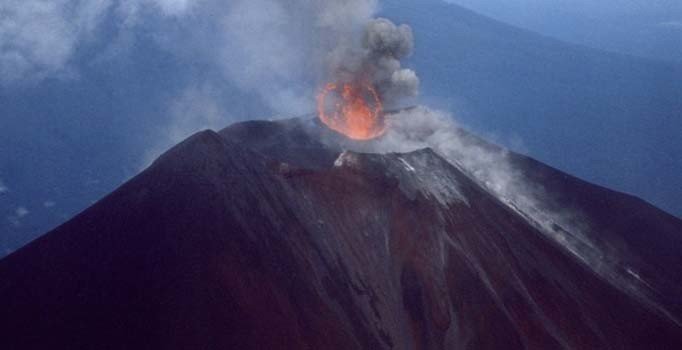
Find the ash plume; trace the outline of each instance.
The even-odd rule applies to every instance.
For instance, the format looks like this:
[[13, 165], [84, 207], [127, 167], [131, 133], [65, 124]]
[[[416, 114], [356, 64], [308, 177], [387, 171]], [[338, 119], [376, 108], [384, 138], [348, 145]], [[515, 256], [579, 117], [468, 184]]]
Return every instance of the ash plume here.
[[[216, 0], [100, 0], [92, 2], [61, 0], [43, 6], [41, 0], [11, 1], [0, 3], [0, 13], [8, 12], [8, 20], [0, 26], [0, 84], [29, 79], [38, 81], [48, 77], [78, 75], [74, 62], [85, 52], [99, 46], [93, 62], [110, 62], [125, 57], [141, 32], [148, 33], [157, 45], [190, 65], [200, 65], [243, 91], [257, 94], [275, 113], [296, 114], [309, 112], [318, 86], [334, 80], [367, 80], [375, 84], [384, 99], [416, 95], [419, 83], [413, 71], [401, 68], [400, 60], [411, 53], [414, 45], [412, 31], [407, 25], [396, 25], [387, 19], [375, 18], [379, 0], [235, 0], [227, 2]], [[112, 41], [105, 43], [97, 42], [94, 35], [105, 26], [108, 18], [112, 20]]]
[[343, 82], [364, 81], [370, 82], [377, 90], [385, 103], [393, 104], [405, 97], [413, 97], [418, 94], [419, 86], [419, 79], [412, 69], [402, 68], [400, 60], [412, 54], [414, 47], [414, 37], [411, 28], [406, 24], [398, 25], [385, 18], [376, 18], [368, 21], [364, 27], [361, 41], [358, 47], [340, 47], [330, 53], [330, 78]]

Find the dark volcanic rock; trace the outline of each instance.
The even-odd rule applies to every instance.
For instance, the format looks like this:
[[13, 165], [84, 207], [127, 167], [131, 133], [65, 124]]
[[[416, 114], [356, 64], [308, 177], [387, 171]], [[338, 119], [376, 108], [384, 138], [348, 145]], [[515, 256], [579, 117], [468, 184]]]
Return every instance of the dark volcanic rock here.
[[369, 154], [350, 151], [348, 141], [305, 120], [239, 123], [218, 133], [207, 131], [198, 133], [160, 157], [150, 168], [78, 216], [0, 262], [0, 349], [58, 348], [139, 349], [591, 349], [682, 348], [679, 277], [680, 241], [682, 222], [638, 200], [585, 183], [518, 155], [530, 179], [543, 183], [554, 200], [587, 212], [606, 240], [622, 242], [638, 271], [660, 270], [649, 280], [651, 291], [629, 290], [577, 257], [467, 175], [429, 149], [403, 154]]

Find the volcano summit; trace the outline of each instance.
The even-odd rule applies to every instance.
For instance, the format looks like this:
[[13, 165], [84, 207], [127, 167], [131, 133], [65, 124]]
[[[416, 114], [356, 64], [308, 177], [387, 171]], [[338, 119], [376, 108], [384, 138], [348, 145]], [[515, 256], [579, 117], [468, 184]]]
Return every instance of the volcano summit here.
[[[359, 142], [335, 133], [313, 119], [240, 122], [221, 131], [198, 132], [157, 159], [148, 169], [67, 223], [0, 261], [0, 348], [5, 349], [470, 349], [682, 349], [682, 222], [636, 198], [587, 183], [528, 158], [501, 149], [455, 127], [444, 138], [432, 130], [415, 130], [399, 142], [404, 146], [417, 139], [452, 139], [470, 147], [421, 148], [407, 152], [370, 152], [397, 140], [393, 129], [373, 141]], [[474, 165], [472, 149], [483, 155], [504, 154], [515, 172], [502, 181], [499, 174]], [[511, 191], [519, 177], [530, 183], [531, 192]], [[403, 111], [388, 117], [392, 127], [399, 128]]]

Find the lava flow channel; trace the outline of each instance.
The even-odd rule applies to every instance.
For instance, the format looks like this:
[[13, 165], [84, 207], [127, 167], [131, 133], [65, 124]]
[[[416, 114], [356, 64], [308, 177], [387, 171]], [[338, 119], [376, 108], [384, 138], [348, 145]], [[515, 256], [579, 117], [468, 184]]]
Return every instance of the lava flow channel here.
[[362, 140], [369, 140], [382, 135], [386, 127], [382, 111], [383, 107], [378, 94], [372, 85], [356, 83], [328, 83], [318, 96], [318, 115], [322, 122], [330, 128], [345, 135], [351, 139]]

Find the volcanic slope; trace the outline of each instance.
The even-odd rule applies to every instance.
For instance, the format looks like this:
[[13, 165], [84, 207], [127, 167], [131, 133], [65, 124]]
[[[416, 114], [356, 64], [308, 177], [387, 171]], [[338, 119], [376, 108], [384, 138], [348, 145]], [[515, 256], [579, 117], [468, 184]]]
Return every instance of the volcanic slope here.
[[581, 237], [600, 242], [595, 249], [611, 248], [610, 256], [624, 256], [624, 262], [598, 269], [594, 256], [570, 249], [559, 237], [570, 232], [556, 227], [550, 235], [533, 218], [538, 216], [515, 207], [480, 184], [470, 173], [427, 148], [408, 153], [371, 154], [353, 151], [354, 143], [323, 129], [313, 121], [296, 119], [276, 122], [248, 122], [234, 125], [219, 132], [206, 131], [195, 134], [160, 157], [148, 169], [70, 221], [0, 261], [1, 349], [57, 348], [150, 349], [598, 349], [682, 348], [682, 336], [679, 285], [682, 222], [635, 198], [590, 185], [524, 157], [512, 156], [530, 180], [543, 184], [552, 198], [584, 212], [594, 230]]

